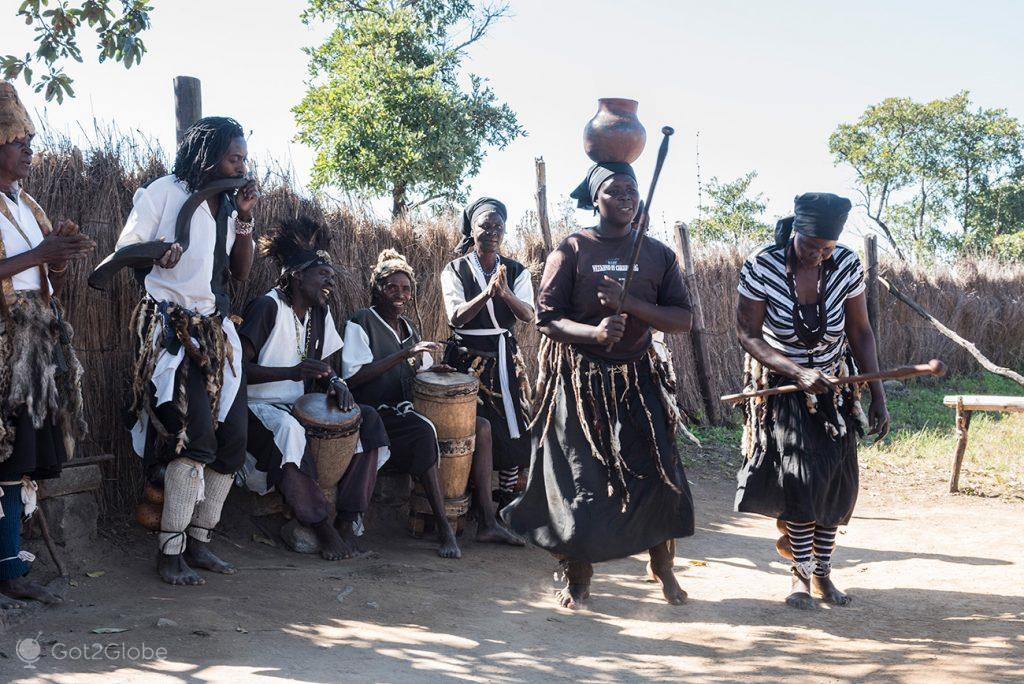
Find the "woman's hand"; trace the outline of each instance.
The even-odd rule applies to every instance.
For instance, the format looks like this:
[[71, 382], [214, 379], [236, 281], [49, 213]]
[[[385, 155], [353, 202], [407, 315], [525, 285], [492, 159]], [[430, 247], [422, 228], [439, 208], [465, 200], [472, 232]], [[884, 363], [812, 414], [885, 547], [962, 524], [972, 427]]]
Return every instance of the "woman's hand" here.
[[[66, 223], [62, 223], [58, 228], [45, 237], [32, 251], [41, 263], [60, 267], [68, 261], [83, 258], [90, 253], [95, 250], [96, 244], [91, 238], [78, 232], [68, 235], [61, 234], [61, 228]], [[77, 232], [77, 225], [72, 223], [75, 229]]]
[[292, 380], [297, 381], [317, 380], [328, 377], [334, 374], [334, 372], [330, 365], [323, 361], [311, 359], [307, 359], [292, 367]]
[[798, 387], [805, 392], [815, 394], [820, 394], [828, 392], [833, 392], [837, 389], [832, 381], [824, 374], [820, 370], [805, 368], [801, 368], [794, 379]]
[[492, 276], [487, 288], [487, 295], [489, 299], [503, 298], [512, 294], [507, 281], [507, 274], [506, 267], [502, 264]]
[[879, 442], [888, 434], [890, 427], [890, 417], [887, 408], [887, 403], [884, 397], [873, 397], [868, 412], [869, 435], [877, 435], [875, 443]]
[[410, 358], [423, 353], [434, 353], [441, 354], [444, 350], [444, 345], [435, 342], [425, 341], [421, 341], [405, 352], [406, 358]]
[[623, 304], [623, 311], [626, 311], [626, 306], [628, 298], [623, 302], [624, 286], [616, 280], [607, 276], [603, 276], [597, 287], [597, 294], [600, 304], [605, 307], [612, 310], [618, 310], [620, 300]]
[[595, 330], [595, 342], [602, 345], [609, 346], [616, 344], [623, 338], [625, 332], [627, 315], [625, 313], [604, 318], [598, 325]]

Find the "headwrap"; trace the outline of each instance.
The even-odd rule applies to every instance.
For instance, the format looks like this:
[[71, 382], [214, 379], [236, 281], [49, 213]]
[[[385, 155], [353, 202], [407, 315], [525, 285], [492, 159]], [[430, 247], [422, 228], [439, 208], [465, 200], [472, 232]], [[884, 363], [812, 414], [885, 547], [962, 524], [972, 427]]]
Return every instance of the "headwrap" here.
[[382, 291], [382, 282], [395, 273], [405, 273], [415, 285], [415, 275], [414, 270], [403, 255], [393, 249], [385, 249], [380, 254], [376, 265], [371, 275], [370, 285], [373, 290]]
[[298, 273], [312, 267], [325, 265], [334, 267], [333, 260], [330, 254], [325, 250], [299, 250], [287, 255], [282, 267], [282, 275]]
[[19, 138], [35, 135], [36, 130], [27, 111], [18, 96], [13, 84], [8, 81], [0, 81], [0, 145], [8, 144]]
[[474, 243], [472, 235], [472, 228], [477, 215], [493, 211], [501, 216], [503, 221], [507, 221], [507, 210], [505, 205], [499, 200], [489, 197], [481, 197], [465, 208], [462, 215], [462, 224], [461, 231], [463, 238], [455, 250], [458, 255], [467, 253]]
[[636, 180], [635, 172], [630, 164], [618, 162], [599, 162], [590, 168], [585, 178], [569, 196], [576, 199], [578, 208], [597, 211], [594, 201], [600, 188], [608, 179], [617, 174], [626, 175]]
[[782, 246], [788, 243], [794, 230], [801, 235], [829, 240], [837, 240], [843, 229], [852, 205], [849, 199], [830, 193], [805, 193], [796, 197], [794, 201], [794, 215], [777, 221], [775, 232], [776, 245]]

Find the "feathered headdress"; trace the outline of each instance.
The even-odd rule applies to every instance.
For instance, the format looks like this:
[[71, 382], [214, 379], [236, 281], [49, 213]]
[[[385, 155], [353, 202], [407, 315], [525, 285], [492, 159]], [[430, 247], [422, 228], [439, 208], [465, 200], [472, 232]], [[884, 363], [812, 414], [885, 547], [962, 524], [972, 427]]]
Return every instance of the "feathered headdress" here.
[[11, 143], [16, 139], [35, 135], [36, 130], [27, 111], [18, 96], [13, 84], [8, 81], [0, 81], [0, 145]]
[[282, 219], [268, 232], [258, 238], [258, 249], [260, 257], [270, 257], [278, 263], [283, 278], [315, 266], [325, 265], [334, 266], [329, 251], [330, 236], [326, 227], [305, 215], [295, 218]]

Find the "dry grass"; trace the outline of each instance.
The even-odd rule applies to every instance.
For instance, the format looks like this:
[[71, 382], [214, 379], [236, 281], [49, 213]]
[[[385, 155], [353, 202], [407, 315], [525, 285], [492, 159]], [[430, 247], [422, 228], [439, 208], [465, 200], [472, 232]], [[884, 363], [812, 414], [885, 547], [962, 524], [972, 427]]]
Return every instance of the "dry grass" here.
[[[105, 294], [90, 290], [84, 282], [95, 261], [110, 252], [131, 206], [131, 197], [142, 182], [166, 173], [165, 164], [151, 145], [111, 133], [84, 154], [59, 139], [47, 141], [50, 152], [40, 155], [27, 187], [53, 219], [74, 218], [100, 245], [94, 260], [73, 265], [65, 299], [68, 315], [76, 331], [75, 343], [87, 373], [85, 396], [92, 433], [79, 451], [84, 455], [112, 452], [117, 457], [106, 473], [105, 500], [110, 511], [123, 512], [136, 502], [141, 486], [141, 469], [130, 449], [122, 413], [128, 391], [132, 355], [126, 323], [142, 291], [125, 272]], [[257, 226], [265, 226], [281, 216], [308, 213], [328, 223], [334, 237], [331, 252], [344, 269], [333, 304], [337, 312], [350, 312], [368, 303], [366, 280], [380, 250], [392, 246], [406, 254], [419, 274], [419, 312], [426, 338], [446, 338], [437, 274], [450, 259], [458, 238], [455, 219], [438, 218], [390, 224], [347, 206], [331, 207], [296, 194], [281, 174], [264, 173], [264, 195], [257, 209]], [[933, 313], [972, 340], [997, 363], [1020, 367], [1024, 358], [1024, 266], [1011, 267], [980, 262], [967, 262], [948, 267], [923, 270], [889, 263], [889, 277]], [[711, 384], [716, 395], [736, 389], [739, 381], [740, 351], [733, 332], [736, 278], [745, 248], [700, 249], [698, 244], [695, 269], [706, 317], [713, 373]], [[889, 365], [941, 356], [955, 371], [973, 370], [975, 363], [902, 307], [887, 299], [882, 306], [883, 364]], [[680, 380], [680, 401], [692, 417], [702, 415], [688, 336], [671, 338]], [[247, 301], [269, 290], [275, 277], [269, 263], [257, 263], [250, 280], [233, 291], [233, 310], [240, 312]], [[544, 249], [528, 220], [515, 237], [515, 256], [539, 276]], [[537, 332], [523, 325], [518, 334], [528, 363], [536, 363]], [[562, 235], [572, 227], [564, 220], [553, 231]]]

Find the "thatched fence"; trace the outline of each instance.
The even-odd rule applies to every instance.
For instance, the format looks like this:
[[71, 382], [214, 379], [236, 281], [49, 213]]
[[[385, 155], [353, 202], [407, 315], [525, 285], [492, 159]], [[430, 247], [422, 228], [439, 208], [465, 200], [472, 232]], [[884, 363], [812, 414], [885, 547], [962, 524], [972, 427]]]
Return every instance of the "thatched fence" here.
[[[85, 397], [91, 431], [78, 455], [115, 454], [114, 463], [106, 465], [105, 501], [108, 513], [126, 512], [137, 500], [141, 485], [141, 468], [130, 448], [123, 412], [127, 402], [132, 353], [126, 325], [142, 291], [125, 272], [106, 294], [90, 290], [84, 281], [98, 259], [110, 252], [131, 206], [132, 194], [142, 182], [167, 172], [157, 153], [130, 140], [114, 141], [84, 155], [66, 144], [38, 157], [28, 188], [54, 220], [70, 217], [99, 243], [96, 258], [73, 265], [64, 301], [76, 333], [75, 342], [86, 371]], [[333, 304], [338, 317], [367, 304], [366, 278], [381, 248], [396, 247], [407, 255], [417, 271], [420, 287], [418, 308], [426, 338], [442, 340], [447, 336], [437, 276], [458, 240], [453, 220], [387, 223], [343, 206], [334, 210], [296, 194], [285, 181], [267, 179], [257, 213], [257, 226], [266, 226], [277, 217], [304, 212], [322, 219], [333, 229], [333, 258], [344, 267]], [[981, 262], [966, 262], [944, 267], [912, 268], [902, 264], [882, 263], [889, 279], [953, 328], [972, 340], [997, 363], [1017, 368], [1024, 364], [1024, 266]], [[736, 278], [743, 256], [741, 249], [702, 249], [697, 243], [695, 257], [696, 280], [703, 301], [712, 369], [711, 386], [716, 394], [738, 389], [741, 354], [733, 330]], [[883, 292], [881, 324], [883, 366], [942, 357], [954, 372], [977, 369], [969, 357]], [[686, 335], [670, 338], [680, 380], [680, 402], [691, 416], [699, 420], [702, 412], [689, 339]], [[275, 277], [268, 264], [258, 262], [251, 278], [233, 293], [233, 308], [238, 313], [250, 299], [268, 291]], [[538, 274], [543, 256], [539, 234], [519, 234], [517, 257]], [[537, 333], [525, 325], [518, 333], [528, 364], [536, 361]]]

